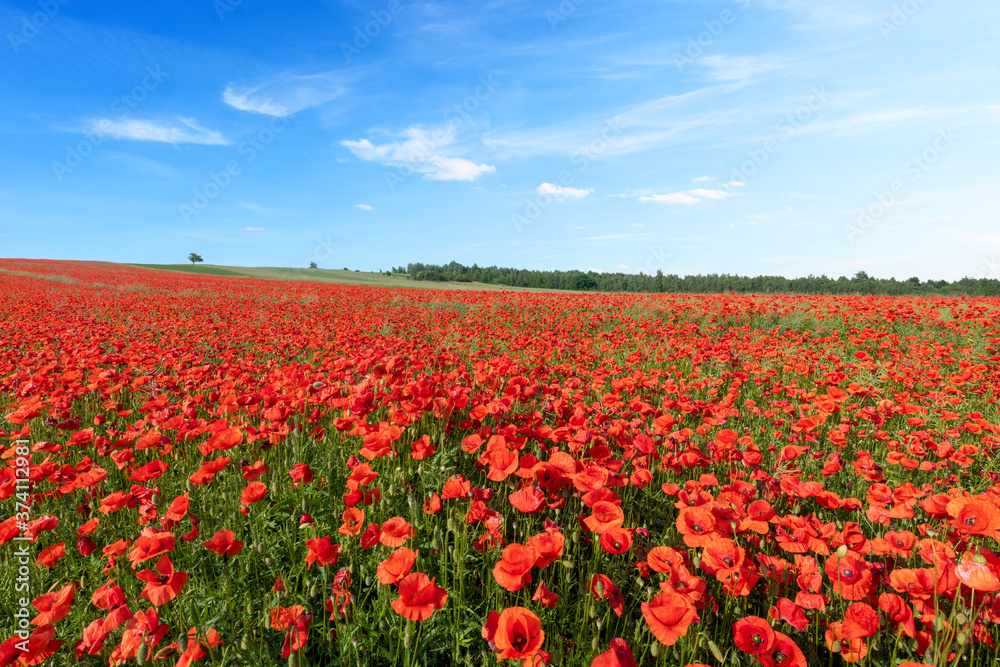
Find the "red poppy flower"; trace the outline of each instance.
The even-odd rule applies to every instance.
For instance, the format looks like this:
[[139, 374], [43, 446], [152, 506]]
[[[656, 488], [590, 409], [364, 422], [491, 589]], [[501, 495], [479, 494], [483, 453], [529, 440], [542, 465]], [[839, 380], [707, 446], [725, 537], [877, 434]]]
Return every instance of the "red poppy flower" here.
[[368, 549], [379, 543], [380, 531], [380, 526], [376, 522], [368, 525], [359, 538], [360, 547], [364, 550]]
[[611, 502], [605, 501], [599, 501], [594, 504], [592, 508], [592, 514], [583, 520], [588, 529], [595, 533], [602, 533], [610, 528], [623, 526], [624, 518], [624, 514], [620, 507]]
[[135, 470], [128, 478], [133, 481], [144, 483], [160, 476], [169, 469], [169, 465], [159, 460], [155, 460]]
[[605, 552], [616, 555], [624, 553], [631, 548], [633, 540], [633, 533], [631, 529], [625, 529], [621, 527], [611, 527], [601, 534], [600, 541], [600, 545]]
[[846, 551], [843, 556], [836, 554], [829, 557], [825, 564], [825, 571], [833, 586], [833, 590], [846, 600], [861, 600], [867, 597], [872, 585], [871, 567], [866, 561], [854, 552]]
[[875, 636], [879, 627], [879, 614], [867, 604], [862, 602], [855, 602], [850, 605], [845, 612], [845, 617], [842, 623], [840, 638], [848, 640], [858, 639]]
[[491, 620], [495, 620], [495, 627], [488, 622], [483, 631], [484, 637], [499, 650], [498, 660], [517, 659], [526, 660], [526, 664], [530, 664], [533, 657], [542, 653], [541, 648], [545, 635], [539, 618], [528, 609], [521, 607], [511, 607], [504, 610], [494, 617], [495, 612], [491, 612]]
[[69, 614], [75, 594], [75, 588], [73, 584], [68, 584], [57, 591], [42, 594], [36, 597], [31, 603], [39, 612], [31, 621], [31, 625], [45, 625], [52, 624], [64, 618]]
[[37, 558], [37, 563], [48, 568], [54, 567], [59, 560], [66, 556], [65, 543], [59, 542], [44, 549], [40, 552]]
[[258, 460], [250, 465], [241, 466], [243, 473], [244, 480], [249, 483], [254, 481], [264, 474], [270, 471], [268, 466], [265, 465], [262, 460]]
[[754, 616], [749, 616], [737, 620], [733, 627], [733, 637], [737, 648], [752, 655], [760, 655], [768, 651], [774, 643], [775, 634], [769, 623], [765, 619]]
[[671, 646], [681, 637], [686, 635], [691, 624], [699, 622], [699, 618], [693, 606], [687, 598], [675, 593], [664, 592], [657, 595], [649, 602], [641, 602], [641, 611], [651, 632], [664, 645]]
[[235, 540], [235, 533], [230, 530], [220, 530], [211, 538], [203, 543], [206, 548], [220, 555], [234, 556], [241, 552], [244, 546], [242, 541]]
[[243, 490], [241, 494], [241, 505], [248, 506], [260, 500], [267, 494], [268, 490], [267, 486], [263, 482], [255, 481], [248, 484]]
[[417, 557], [420, 552], [411, 550], [407, 548], [398, 548], [391, 554], [389, 558], [383, 561], [378, 565], [376, 574], [378, 579], [381, 584], [386, 585], [398, 582], [403, 578], [410, 573]]
[[533, 486], [526, 486], [518, 491], [511, 493], [508, 497], [511, 506], [521, 512], [529, 514], [536, 512], [544, 505], [545, 499], [545, 495], [543, 491], [537, 487]]
[[436, 586], [433, 579], [429, 579], [425, 573], [410, 573], [399, 582], [397, 586], [400, 597], [392, 601], [391, 606], [396, 613], [412, 621], [422, 621], [431, 617], [436, 610], [441, 610], [448, 598], [448, 593], [442, 588]]
[[217, 459], [203, 463], [200, 469], [188, 477], [188, 481], [193, 485], [200, 485], [207, 484], [213, 481], [215, 475], [220, 471], [227, 466], [230, 461], [229, 457], [220, 456]]
[[441, 511], [443, 506], [440, 498], [437, 493], [432, 493], [423, 504], [423, 511], [425, 514], [432, 515]]
[[539, 584], [531, 600], [538, 602], [549, 609], [555, 608], [559, 600], [559, 596], [548, 589], [545, 583], [542, 580]]
[[155, 606], [160, 606], [176, 598], [188, 579], [187, 572], [175, 572], [174, 567], [167, 555], [163, 555], [156, 565], [156, 571], [146, 570], [139, 572], [136, 576], [147, 584], [138, 597], [147, 599]]
[[503, 549], [501, 560], [494, 566], [493, 575], [498, 584], [505, 589], [512, 592], [520, 590], [531, 581], [530, 571], [537, 561], [537, 555], [533, 548], [516, 543], [512, 543]]
[[611, 642], [609, 650], [597, 656], [592, 662], [590, 667], [638, 667], [630, 648], [623, 638], [613, 638]]
[[321, 567], [328, 565], [336, 566], [342, 549], [341, 545], [330, 543], [330, 536], [326, 536], [321, 538], [314, 538], [306, 542], [308, 552], [305, 560], [307, 564], [307, 569], [310, 569], [312, 564], [316, 563]]
[[92, 601], [95, 606], [101, 609], [110, 610], [125, 604], [126, 600], [124, 593], [120, 587], [116, 585], [116, 581], [111, 578], [107, 583], [96, 589], [92, 596]]
[[146, 528], [135, 542], [129, 554], [133, 569], [140, 563], [148, 561], [175, 550], [175, 537], [172, 533], [164, 531], [157, 531], [151, 528]]
[[536, 557], [535, 565], [540, 568], [544, 568], [551, 563], [562, 556], [565, 543], [565, 536], [560, 532], [545, 532], [534, 535], [528, 539], [526, 545], [535, 551]]
[[144, 644], [151, 649], [155, 647], [169, 631], [169, 625], [159, 623], [158, 613], [154, 607], [146, 611], [140, 611], [135, 614], [134, 618], [130, 620], [123, 634], [121, 641], [111, 654], [110, 661], [119, 664], [137, 656], [140, 646]]
[[306, 464], [302, 463], [298, 463], [288, 472], [293, 482], [293, 486], [297, 489], [299, 484], [312, 482], [314, 475], [312, 469]]
[[716, 538], [715, 529], [716, 521], [714, 516], [710, 510], [703, 506], [685, 507], [681, 509], [676, 520], [676, 526], [687, 546], [696, 548], [705, 546]]
[[337, 531], [344, 536], [353, 536], [359, 534], [364, 526], [365, 512], [358, 508], [350, 507], [345, 510], [342, 516], [343, 523]]
[[435, 444], [431, 443], [430, 436], [425, 434], [417, 440], [412, 442], [411, 458], [415, 460], [422, 460], [431, 457], [436, 453], [436, 449]]
[[805, 658], [800, 648], [786, 635], [775, 631], [775, 638], [769, 650], [756, 657], [760, 663], [766, 667], [808, 667]]
[[379, 536], [379, 541], [383, 544], [390, 547], [398, 547], [414, 536], [416, 532], [406, 520], [400, 517], [393, 517], [382, 524]]
[[187, 513], [189, 508], [189, 494], [186, 493], [173, 500], [163, 518], [165, 528], [172, 527], [182, 520]]

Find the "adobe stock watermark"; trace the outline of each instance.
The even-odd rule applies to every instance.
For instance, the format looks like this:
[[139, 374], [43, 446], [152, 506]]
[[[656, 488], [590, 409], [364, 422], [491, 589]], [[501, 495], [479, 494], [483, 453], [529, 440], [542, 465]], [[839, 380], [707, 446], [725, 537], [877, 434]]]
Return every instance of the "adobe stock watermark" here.
[[827, 91], [825, 84], [818, 87], [812, 87], [804, 103], [794, 110], [783, 115], [775, 124], [774, 128], [776, 133], [768, 137], [758, 146], [747, 150], [748, 158], [732, 171], [728, 182], [724, 187], [731, 191], [733, 187], [741, 187], [767, 163], [774, 154], [802, 128], [814, 119], [816, 114], [836, 95]]
[[37, 4], [40, 9], [24, 19], [20, 32], [8, 32], [7, 37], [15, 53], [19, 53], [20, 48], [34, 38], [59, 12], [62, 6], [68, 4], [70, 0], [40, 0]]
[[345, 60], [348, 64], [365, 49], [390, 25], [396, 16], [403, 9], [403, 2], [399, 0], [389, 0], [384, 9], [371, 11], [369, 15], [373, 18], [363, 26], [355, 26], [353, 42], [340, 41], [340, 48]]
[[218, 172], [210, 171], [207, 179], [202, 186], [194, 188], [190, 203], [179, 203], [179, 213], [184, 223], [190, 223], [191, 218], [199, 215], [233, 183], [235, 178], [241, 174], [245, 166], [253, 162], [275, 139], [285, 129], [289, 121], [284, 117], [274, 117], [267, 126], [261, 128], [247, 139], [240, 142], [236, 148], [240, 159], [229, 160]]
[[15, 580], [14, 592], [21, 595], [17, 597], [13, 617], [14, 634], [22, 640], [14, 644], [17, 650], [27, 654], [31, 628], [30, 619], [32, 615], [30, 606], [31, 598], [31, 564], [33, 559], [28, 547], [31, 538], [23, 534], [28, 529], [31, 518], [30, 509], [30, 473], [31, 453], [28, 440], [16, 440], [14, 465], [15, 487], [15, 518], [18, 534], [12, 539], [19, 543], [14, 551], [11, 562], [16, 563], [17, 573]]
[[489, 100], [500, 85], [494, 78], [494, 73], [479, 76], [477, 85], [472, 93], [446, 110], [442, 117], [446, 125], [433, 131], [424, 139], [412, 139], [408, 145], [405, 158], [389, 169], [384, 170], [384, 177], [389, 190], [394, 193], [399, 186], [415, 173], [420, 173], [420, 165], [430, 163], [439, 150], [453, 141], [455, 133], [463, 126], [473, 121], [472, 114], [478, 110], [482, 104]]
[[[705, 50], [714, 44], [725, 32], [728, 26], [735, 24], [739, 16], [731, 9], [725, 8], [713, 19], [702, 22], [704, 29], [695, 35], [688, 38], [683, 54], [675, 52], [671, 53], [674, 66], [680, 71], [692, 64], [704, 54]], [[750, 4], [750, 0], [731, 0], [742, 10], [746, 10]]]
[[[103, 117], [84, 133], [84, 138], [75, 145], [66, 145], [66, 154], [63, 161], [53, 161], [51, 166], [57, 181], [61, 183], [65, 177], [73, 172], [106, 138], [113, 128], [113, 120]], [[139, 85], [134, 86], [131, 90], [112, 101], [110, 105], [110, 111], [118, 121], [123, 121], [162, 83], [169, 74], [162, 71], [159, 65], [146, 67], [146, 74]]]
[[[605, 121], [604, 126], [600, 134], [588, 143], [579, 147], [571, 157], [570, 162], [574, 169], [562, 169], [553, 181], [559, 188], [568, 188], [572, 186], [577, 176], [589, 168], [590, 164], [606, 153], [613, 139], [621, 136], [624, 132], [621, 116], [615, 116]], [[554, 204], [560, 198], [548, 189], [538, 188], [535, 196], [526, 198], [522, 210], [511, 215], [511, 221], [517, 233], [521, 233], [525, 227], [534, 223], [541, 216], [542, 212]], [[553, 180], [546, 183], [552, 184]]]
[[928, 0], [905, 0], [902, 3], [893, 5], [892, 11], [888, 17], [879, 19], [877, 26], [884, 40], [888, 40], [890, 35], [902, 29], [919, 11], [923, 5], [927, 4]]
[[545, 16], [552, 30], [556, 30], [559, 24], [566, 21], [576, 12], [579, 7], [587, 2], [587, 0], [562, 0], [554, 9], [550, 9], [545, 12]]
[[867, 233], [887, 212], [907, 190], [909, 183], [915, 183], [955, 145], [960, 136], [950, 126], [938, 130], [937, 135], [930, 146], [920, 153], [914, 155], [904, 162], [901, 169], [903, 175], [909, 179], [900, 178], [893, 180], [886, 189], [876, 191], [872, 202], [866, 206], [857, 209], [857, 217], [855, 221], [844, 225], [844, 230], [850, 244], [854, 244], [858, 238]]
[[647, 275], [655, 275], [658, 271], [662, 271], [667, 266], [667, 260], [673, 256], [666, 252], [663, 246], [651, 247], [647, 256], [646, 262], [644, 267]]
[[331, 233], [324, 237], [317, 237], [315, 246], [311, 254], [303, 259], [299, 268], [302, 270], [302, 275], [307, 278], [309, 270], [319, 268], [331, 259], [339, 246], [333, 242]]
[[220, 21], [223, 22], [227, 14], [234, 12], [238, 6], [242, 4], [243, 0], [213, 0], [213, 7]]
[[991, 279], [996, 280], [1000, 279], [1000, 261], [998, 261], [997, 256], [995, 255], [984, 259], [978, 273], [977, 278], [982, 279]]

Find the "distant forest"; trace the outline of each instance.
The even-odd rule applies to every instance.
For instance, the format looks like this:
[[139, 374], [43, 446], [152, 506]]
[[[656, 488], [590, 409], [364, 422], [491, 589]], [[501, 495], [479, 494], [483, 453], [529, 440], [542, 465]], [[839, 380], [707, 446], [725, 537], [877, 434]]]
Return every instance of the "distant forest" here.
[[883, 295], [941, 295], [1000, 296], [1000, 280], [993, 278], [964, 278], [955, 282], [943, 280], [921, 281], [917, 276], [904, 280], [874, 278], [861, 270], [852, 277], [830, 278], [824, 275], [789, 279], [781, 276], [765, 276], [749, 277], [725, 274], [714, 274], [689, 276], [665, 275], [659, 270], [655, 275], [569, 271], [542, 271], [495, 267], [465, 266], [453, 261], [444, 266], [416, 263], [391, 269], [393, 273], [406, 274], [416, 281], [475, 282], [521, 287], [603, 292], [692, 293], [725, 293], [848, 294]]

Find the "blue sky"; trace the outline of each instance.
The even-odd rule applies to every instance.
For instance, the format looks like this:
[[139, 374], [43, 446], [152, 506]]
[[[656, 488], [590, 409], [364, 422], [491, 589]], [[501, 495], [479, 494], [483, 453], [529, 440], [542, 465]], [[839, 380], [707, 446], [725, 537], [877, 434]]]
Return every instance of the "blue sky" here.
[[414, 262], [681, 274], [854, 275], [934, 278], [1000, 277], [1000, 183], [996, 159], [1000, 145], [1000, 7], [993, 0], [905, 0], [536, 1], [296, 0], [281, 4], [253, 0], [102, 2], [39, 0], [0, 3], [0, 256], [173, 263], [196, 251], [213, 264], [378, 269]]

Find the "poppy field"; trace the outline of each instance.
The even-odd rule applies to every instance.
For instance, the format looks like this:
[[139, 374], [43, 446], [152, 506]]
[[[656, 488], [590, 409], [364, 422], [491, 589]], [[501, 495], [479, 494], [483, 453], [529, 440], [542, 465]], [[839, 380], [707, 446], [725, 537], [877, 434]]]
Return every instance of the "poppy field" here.
[[726, 295], [682, 296], [404, 290], [179, 274], [95, 263], [0, 259], [0, 453], [0, 665], [512, 665], [623, 666], [990, 665], [1000, 659], [1000, 414], [1000, 299]]

